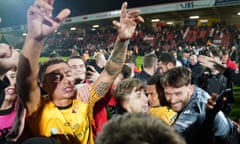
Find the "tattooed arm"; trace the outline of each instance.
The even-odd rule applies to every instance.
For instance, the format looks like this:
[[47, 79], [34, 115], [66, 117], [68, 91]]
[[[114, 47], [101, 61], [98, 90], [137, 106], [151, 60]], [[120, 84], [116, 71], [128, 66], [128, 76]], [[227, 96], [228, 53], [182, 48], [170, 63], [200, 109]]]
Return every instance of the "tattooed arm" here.
[[117, 28], [118, 32], [118, 37], [116, 42], [114, 48], [113, 52], [106, 65], [105, 68], [101, 74], [95, 82], [94, 80], [93, 87], [94, 91], [100, 96], [104, 96], [108, 91], [110, 87], [114, 80], [120, 72], [123, 65], [124, 64], [128, 46], [129, 40], [132, 36], [135, 30], [137, 23], [142, 22], [144, 22], [143, 18], [139, 15], [140, 11], [135, 9], [127, 11], [127, 4], [126, 2], [122, 5], [120, 17], [120, 21], [113, 21], [114, 26]]
[[127, 49], [128, 41], [126, 41], [122, 42], [118, 39], [114, 47], [114, 50], [105, 67], [103, 71], [98, 78], [93, 84], [94, 91], [100, 96], [104, 96], [106, 94], [110, 87], [112, 83], [121, 70], [122, 66], [125, 61], [125, 56], [127, 52]]

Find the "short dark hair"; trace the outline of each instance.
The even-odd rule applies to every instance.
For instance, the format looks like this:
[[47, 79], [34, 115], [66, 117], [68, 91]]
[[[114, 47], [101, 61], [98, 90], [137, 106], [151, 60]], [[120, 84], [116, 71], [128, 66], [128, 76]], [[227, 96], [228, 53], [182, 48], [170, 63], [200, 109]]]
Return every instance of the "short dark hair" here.
[[161, 83], [163, 87], [170, 86], [177, 88], [191, 84], [191, 72], [188, 68], [184, 67], [176, 67], [172, 69], [163, 74], [162, 78], [161, 79]]
[[126, 94], [130, 94], [135, 87], [136, 87], [136, 91], [138, 91], [142, 89], [145, 89], [145, 85], [144, 85], [143, 81], [140, 80], [136, 78], [127, 78], [129, 79], [125, 79], [118, 84], [117, 85], [115, 91], [114, 89], [114, 94], [113, 94], [115, 99], [117, 103], [121, 104], [124, 99], [126, 95]]
[[192, 51], [186, 48], [185, 49], [184, 48], [182, 52], [185, 53], [190, 53]]
[[176, 59], [172, 54], [168, 53], [163, 53], [159, 56], [158, 61], [159, 63], [160, 61], [164, 64], [171, 63], [175, 65], [176, 65]]
[[150, 53], [145, 55], [144, 54], [143, 63], [143, 67], [146, 68], [151, 68], [157, 61], [157, 56], [154, 54]]
[[52, 65], [60, 63], [66, 63], [67, 64], [63, 59], [59, 58], [51, 58], [53, 59], [49, 59], [48, 61], [41, 63], [40, 62], [40, 67], [39, 74], [38, 74], [40, 82], [42, 82], [44, 80], [44, 76], [47, 69], [50, 65]]
[[223, 56], [223, 51], [219, 48], [213, 48], [211, 49], [210, 50], [210, 54], [211, 52], [214, 57], [219, 57], [221, 60]]
[[135, 57], [132, 55], [127, 55], [126, 58], [125, 63], [135, 63]]
[[54, 51], [55, 52], [50, 53], [49, 56], [50, 59], [54, 58], [58, 58], [61, 57], [58, 53]]
[[167, 105], [167, 104], [164, 94], [165, 96], [164, 91], [164, 89], [162, 85], [160, 80], [161, 78], [161, 74], [157, 73], [158, 74], [155, 74], [148, 79], [147, 84], [148, 85], [154, 85], [156, 86], [156, 90], [158, 94], [158, 98], [160, 103], [162, 106]]
[[132, 73], [132, 70], [128, 65], [124, 64], [122, 69], [121, 72], [121, 73], [123, 77], [123, 79], [130, 78]]
[[108, 122], [103, 128], [102, 132], [98, 135], [96, 139], [95, 144], [160, 144], [158, 143], [165, 144], [185, 144], [185, 142], [183, 138], [178, 134], [174, 128], [167, 125], [160, 119], [151, 115], [147, 113], [124, 113], [126, 114], [116, 116], [114, 117], [110, 120]]

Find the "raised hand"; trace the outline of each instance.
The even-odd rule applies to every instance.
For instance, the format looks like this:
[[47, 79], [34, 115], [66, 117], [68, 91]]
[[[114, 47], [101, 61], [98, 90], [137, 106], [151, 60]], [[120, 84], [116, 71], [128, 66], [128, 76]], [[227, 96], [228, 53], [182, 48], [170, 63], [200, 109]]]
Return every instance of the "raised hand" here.
[[222, 73], [223, 72], [224, 72], [226, 68], [225, 67], [225, 66], [220, 63], [219, 63], [212, 58], [207, 56], [202, 55], [201, 54], [198, 58], [199, 61], [201, 65], [202, 65], [211, 69], [216, 70], [217, 70]]
[[2, 75], [9, 70], [15, 66], [17, 66], [18, 62], [19, 53], [11, 46], [7, 45], [9, 44], [0, 43], [0, 76]]
[[223, 109], [227, 99], [224, 94], [225, 94], [224, 92], [223, 95], [220, 96], [220, 95], [216, 93], [212, 93], [211, 96], [211, 98], [209, 98], [206, 105], [206, 109], [209, 110], [214, 109], [214, 108], [218, 110], [216, 111]]
[[78, 96], [76, 96], [78, 100], [79, 100], [85, 103], [88, 103], [90, 98], [90, 88], [89, 84], [85, 83], [87, 84], [81, 84], [77, 85], [76, 89], [77, 87], [77, 94], [76, 95]]
[[124, 2], [122, 5], [121, 9], [120, 18], [120, 22], [114, 20], [113, 22], [114, 26], [118, 29], [118, 36], [121, 41], [127, 40], [131, 38], [134, 32], [137, 25], [137, 23], [144, 22], [144, 20], [140, 15], [139, 17], [140, 11], [135, 9], [127, 11], [127, 2]]
[[[86, 75], [87, 79], [94, 81], [98, 78], [100, 74], [99, 74], [93, 66], [89, 65], [88, 64], [87, 69]], [[89, 69], [91, 70], [88, 70]]]
[[13, 51], [12, 47], [4, 43], [0, 43], [0, 58], [7, 58], [11, 57], [12, 53], [12, 49]]
[[232, 121], [234, 125], [235, 124], [236, 125], [238, 133], [240, 134], [240, 119], [239, 117], [238, 122]]
[[33, 38], [36, 40], [42, 40], [47, 36], [52, 33], [60, 27], [61, 23], [66, 17], [70, 15], [70, 11], [69, 9], [65, 9], [60, 12], [54, 19], [52, 16], [53, 7], [54, 0], [36, 0], [34, 4], [34, 5], [29, 7], [27, 16], [28, 22], [28, 33], [29, 37]]

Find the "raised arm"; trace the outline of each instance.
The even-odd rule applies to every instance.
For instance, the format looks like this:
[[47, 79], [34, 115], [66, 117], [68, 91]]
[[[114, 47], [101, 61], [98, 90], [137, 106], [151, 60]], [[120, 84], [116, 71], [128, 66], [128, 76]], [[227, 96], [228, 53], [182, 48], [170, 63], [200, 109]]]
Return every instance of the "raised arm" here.
[[231, 80], [235, 85], [240, 85], [240, 73], [238, 69], [236, 72], [236, 70], [229, 68], [228, 68], [221, 64], [217, 62], [212, 58], [206, 56], [200, 55], [198, 58], [201, 65], [202, 65], [211, 69], [217, 70], [222, 73], [224, 74], [224, 76]]
[[132, 36], [138, 23], [140, 22], [144, 22], [143, 18], [139, 15], [140, 11], [135, 9], [136, 10], [129, 10], [127, 13], [127, 4], [128, 3], [124, 2], [121, 9], [120, 19], [119, 23], [118, 21], [113, 21], [114, 26], [117, 28], [118, 32], [118, 37], [115, 43], [113, 52], [108, 61], [103, 71], [100, 75], [96, 81], [94, 81], [93, 86], [94, 89], [98, 95], [103, 96], [107, 93], [112, 83], [121, 70], [122, 67], [125, 61], [129, 40]]
[[212, 58], [207, 56], [201, 55], [197, 57], [199, 58], [198, 59], [200, 63], [200, 64], [211, 69], [216, 70], [217, 70], [222, 73], [226, 70], [226, 67], [222, 64], [216, 61]]
[[56, 18], [52, 18], [53, 4], [55, 0], [36, 0], [34, 5], [30, 6], [27, 14], [28, 36], [27, 36], [24, 44], [22, 53], [19, 58], [19, 65], [17, 76], [17, 90], [21, 98], [26, 105], [29, 113], [33, 110], [39, 102], [40, 98], [40, 89], [38, 85], [38, 81], [39, 61], [40, 54], [44, 44], [44, 38], [54, 32], [61, 24], [62, 20], [70, 14], [70, 10], [65, 9], [60, 12]]

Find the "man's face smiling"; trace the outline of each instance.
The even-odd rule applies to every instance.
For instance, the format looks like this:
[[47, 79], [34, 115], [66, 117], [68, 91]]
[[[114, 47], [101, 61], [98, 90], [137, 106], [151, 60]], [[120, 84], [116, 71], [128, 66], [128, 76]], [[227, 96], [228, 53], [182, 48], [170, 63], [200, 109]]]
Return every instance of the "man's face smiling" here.
[[84, 61], [79, 58], [75, 58], [77, 59], [70, 59], [68, 62], [68, 63], [72, 69], [74, 79], [76, 80], [77, 79], [81, 80], [85, 80], [86, 76], [86, 67]]
[[153, 85], [147, 85], [146, 88], [146, 92], [150, 106], [153, 107], [160, 106], [160, 101], [158, 97], [158, 95], [155, 84], [151, 84]]
[[148, 104], [148, 100], [144, 89], [138, 90], [136, 92], [136, 88], [134, 88], [131, 93], [126, 96], [125, 105], [124, 103], [124, 108], [129, 112], [148, 112], [149, 109]]
[[191, 96], [193, 92], [193, 86], [189, 85], [185, 86], [184, 86], [177, 88], [169, 86], [167, 86], [164, 88], [165, 96], [166, 100], [174, 111], [179, 112], [181, 112], [185, 106], [189, 103]]

